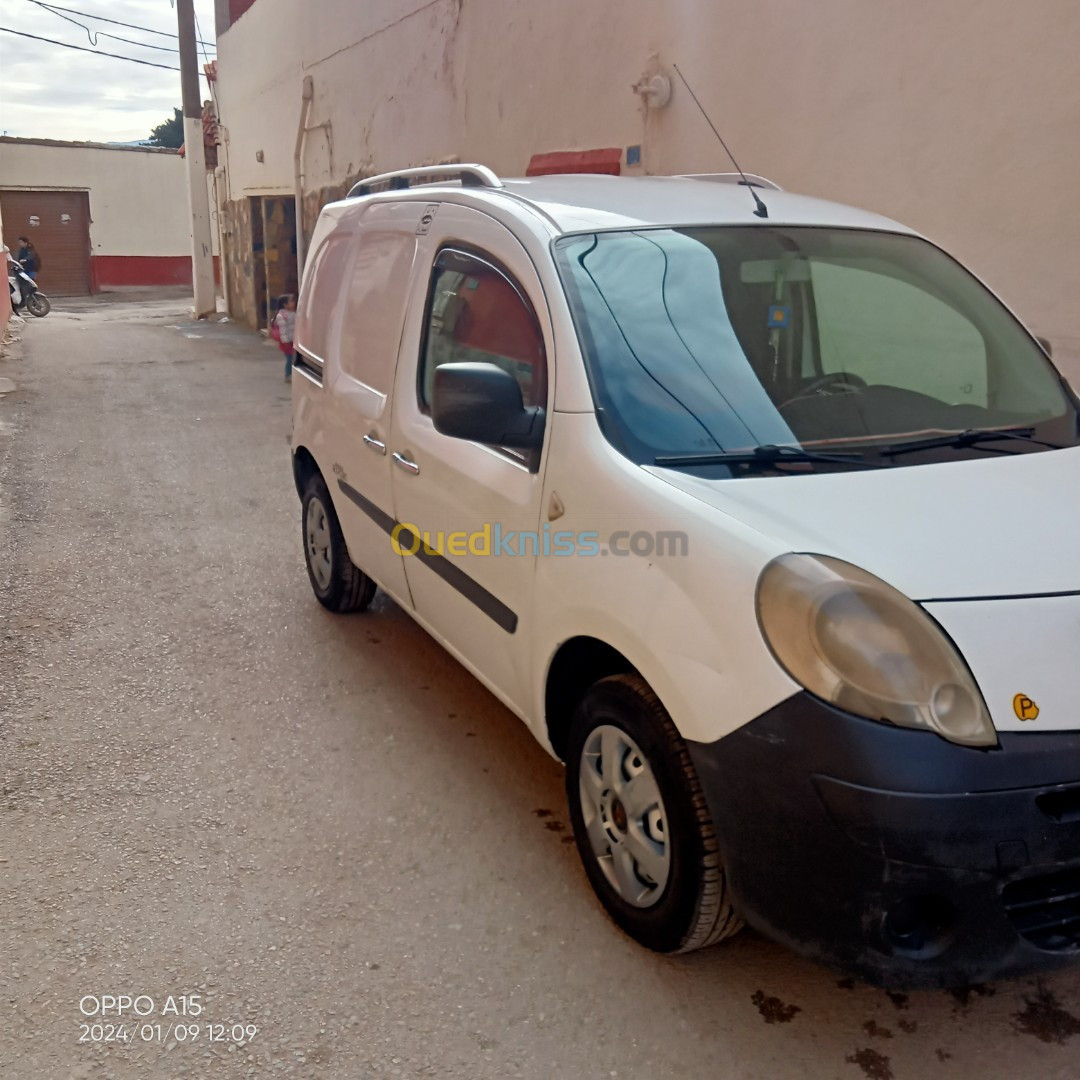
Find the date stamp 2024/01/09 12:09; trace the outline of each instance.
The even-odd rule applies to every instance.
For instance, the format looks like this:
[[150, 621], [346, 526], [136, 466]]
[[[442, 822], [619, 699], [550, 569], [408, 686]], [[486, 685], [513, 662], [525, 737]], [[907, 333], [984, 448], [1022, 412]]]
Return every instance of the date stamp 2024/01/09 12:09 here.
[[85, 994], [79, 1001], [78, 1043], [102, 1043], [124, 1045], [147, 1043], [163, 1044], [208, 1043], [245, 1045], [258, 1035], [258, 1026], [249, 1022], [211, 1022], [204, 1017], [203, 995], [195, 993], [169, 995], [163, 999], [156, 999], [149, 994]]

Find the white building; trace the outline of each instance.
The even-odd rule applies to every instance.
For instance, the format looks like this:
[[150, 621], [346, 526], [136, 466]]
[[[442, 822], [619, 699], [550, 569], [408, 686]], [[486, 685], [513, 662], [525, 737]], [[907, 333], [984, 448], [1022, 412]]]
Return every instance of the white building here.
[[184, 161], [175, 150], [0, 137], [0, 205], [6, 242], [15, 251], [18, 236], [28, 236], [41, 254], [42, 268], [39, 279], [43, 291], [57, 295], [84, 294], [112, 287], [148, 285], [178, 285], [191, 283], [191, 249], [187, 178]]

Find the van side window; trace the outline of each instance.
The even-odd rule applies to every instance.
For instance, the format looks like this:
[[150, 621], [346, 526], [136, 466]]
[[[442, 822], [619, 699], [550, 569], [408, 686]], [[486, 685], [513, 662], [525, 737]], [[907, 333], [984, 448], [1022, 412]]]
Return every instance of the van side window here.
[[495, 364], [512, 375], [520, 385], [524, 406], [545, 405], [547, 396], [546, 359], [542, 332], [533, 308], [522, 290], [507, 273], [482, 258], [447, 248], [436, 259], [430, 290], [418, 390], [421, 407], [428, 412], [436, 367], [448, 362], [485, 362]]
[[397, 231], [363, 228], [345, 288], [340, 348], [342, 372], [383, 395], [389, 392], [399, 346], [410, 273], [416, 245], [415, 234]]
[[337, 307], [351, 249], [349, 237], [345, 235], [330, 235], [315, 252], [299, 297], [295, 336], [296, 345], [321, 365], [332, 353], [332, 324], [331, 315]]

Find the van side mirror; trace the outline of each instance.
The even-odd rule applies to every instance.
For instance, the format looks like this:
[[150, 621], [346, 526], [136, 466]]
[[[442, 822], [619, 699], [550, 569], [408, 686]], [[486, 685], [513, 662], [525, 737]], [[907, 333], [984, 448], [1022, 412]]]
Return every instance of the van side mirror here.
[[431, 411], [435, 429], [444, 435], [491, 445], [525, 449], [537, 448], [542, 444], [545, 422], [544, 409], [538, 406], [524, 407], [519, 384], [508, 372], [492, 363], [465, 362], [444, 364], [435, 369]]
[[1040, 336], [1036, 336], [1036, 340], [1043, 349], [1047, 355], [1047, 356], [1052, 358], [1053, 353], [1052, 350], [1052, 344], [1048, 338]]

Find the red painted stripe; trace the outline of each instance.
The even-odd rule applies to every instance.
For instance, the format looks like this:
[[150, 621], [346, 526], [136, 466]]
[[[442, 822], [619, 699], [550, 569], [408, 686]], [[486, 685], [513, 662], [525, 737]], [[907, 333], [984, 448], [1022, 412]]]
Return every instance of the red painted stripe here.
[[526, 176], [537, 176], [572, 173], [588, 173], [614, 175], [621, 175], [622, 150], [618, 148], [608, 148], [582, 151], [566, 151], [532, 155]]
[[[108, 287], [187, 285], [192, 283], [191, 256], [114, 256], [96, 255], [91, 258], [91, 274], [94, 292]], [[215, 281], [220, 279], [219, 258], [214, 256]]]

